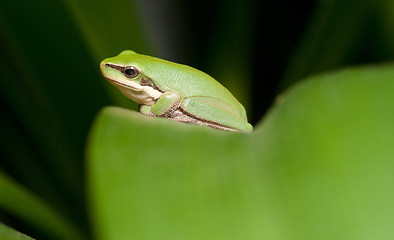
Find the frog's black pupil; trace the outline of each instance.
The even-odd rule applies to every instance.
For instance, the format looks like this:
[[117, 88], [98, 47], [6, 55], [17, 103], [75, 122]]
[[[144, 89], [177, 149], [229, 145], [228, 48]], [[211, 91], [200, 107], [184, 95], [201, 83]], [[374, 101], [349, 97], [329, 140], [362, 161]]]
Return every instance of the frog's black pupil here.
[[126, 69], [125, 72], [127, 75], [132, 76], [134, 75], [136, 71], [133, 69]]

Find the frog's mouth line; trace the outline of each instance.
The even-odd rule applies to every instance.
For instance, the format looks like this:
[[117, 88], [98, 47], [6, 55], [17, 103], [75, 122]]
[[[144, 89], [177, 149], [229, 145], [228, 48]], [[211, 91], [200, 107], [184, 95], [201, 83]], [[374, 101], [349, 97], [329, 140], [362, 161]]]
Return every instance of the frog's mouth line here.
[[[150, 86], [148, 86], [140, 85], [131, 81], [130, 80], [130, 84], [125, 83], [125, 82], [113, 79], [109, 77], [105, 77], [110, 83], [129, 89], [135, 92], [144, 92], [150, 96], [155, 99], [158, 99], [162, 94], [163, 93]], [[134, 86], [130, 85], [132, 84], [136, 85]]]
[[144, 91], [134, 86], [129, 85], [123, 82], [121, 82], [117, 80], [107, 77], [104, 78], [108, 79], [106, 80], [114, 84], [119, 85], [123, 87], [124, 87], [137, 91]]

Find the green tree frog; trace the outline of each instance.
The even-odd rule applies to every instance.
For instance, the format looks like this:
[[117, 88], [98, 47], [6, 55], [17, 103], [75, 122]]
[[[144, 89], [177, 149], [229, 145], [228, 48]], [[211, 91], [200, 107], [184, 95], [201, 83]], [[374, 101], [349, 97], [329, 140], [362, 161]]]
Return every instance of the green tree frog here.
[[102, 74], [106, 79], [120, 90], [126, 97], [131, 99], [140, 105], [139, 112], [145, 115], [163, 117], [182, 122], [203, 125], [223, 130], [247, 132], [251, 132], [253, 128], [248, 122], [245, 109], [229, 91], [209, 75], [191, 67], [136, 53], [130, 50], [126, 50], [114, 57], [103, 60], [100, 65]]

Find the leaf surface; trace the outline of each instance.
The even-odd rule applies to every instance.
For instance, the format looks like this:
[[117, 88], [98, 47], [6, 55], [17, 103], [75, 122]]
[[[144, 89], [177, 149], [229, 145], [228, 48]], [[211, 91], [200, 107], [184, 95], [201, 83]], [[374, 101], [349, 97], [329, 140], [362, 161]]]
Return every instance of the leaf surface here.
[[227, 239], [366, 239], [376, 238], [385, 239], [394, 237], [394, 232], [390, 223], [394, 222], [394, 212], [389, 207], [394, 199], [392, 184], [394, 177], [394, 124], [394, 69], [393, 64], [346, 69], [309, 78], [278, 97], [277, 103], [251, 134], [229, 133], [203, 127], [187, 125], [163, 119], [146, 117], [130, 111], [118, 108], [106, 108], [100, 113], [92, 130], [88, 163], [90, 195], [96, 235], [99, 239]]

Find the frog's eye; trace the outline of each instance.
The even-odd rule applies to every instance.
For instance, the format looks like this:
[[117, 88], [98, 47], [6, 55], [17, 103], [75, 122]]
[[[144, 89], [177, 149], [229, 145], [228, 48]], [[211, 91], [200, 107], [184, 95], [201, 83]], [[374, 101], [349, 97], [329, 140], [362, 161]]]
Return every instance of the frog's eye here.
[[132, 66], [128, 66], [130, 67], [126, 67], [124, 71], [124, 75], [128, 78], [134, 78], [138, 76], [139, 75], [139, 71], [136, 67]]

